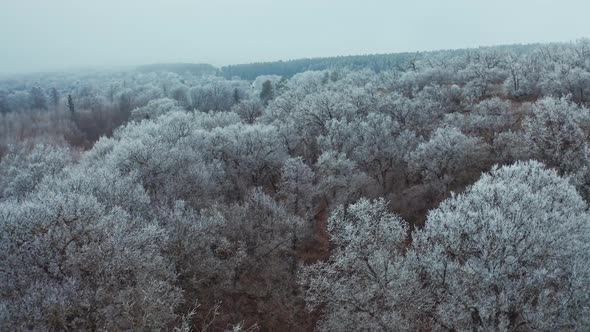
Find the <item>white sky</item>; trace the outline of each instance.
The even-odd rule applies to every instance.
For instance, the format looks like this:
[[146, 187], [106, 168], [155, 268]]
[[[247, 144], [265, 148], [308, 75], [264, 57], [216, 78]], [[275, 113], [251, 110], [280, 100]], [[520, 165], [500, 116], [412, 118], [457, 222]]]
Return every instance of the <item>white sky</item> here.
[[203, 62], [217, 65], [309, 57], [459, 48], [486, 45], [556, 41], [568, 41], [590, 36], [590, 0], [275, 0], [0, 0], [0, 73], [26, 72], [88, 66], [108, 66], [131, 65], [159, 62]]

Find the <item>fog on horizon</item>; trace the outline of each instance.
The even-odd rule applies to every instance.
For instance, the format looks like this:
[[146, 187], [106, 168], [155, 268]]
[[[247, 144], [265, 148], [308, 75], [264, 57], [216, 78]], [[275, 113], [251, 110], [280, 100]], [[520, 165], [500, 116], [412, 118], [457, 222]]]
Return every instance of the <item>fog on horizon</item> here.
[[36, 0], [0, 0], [0, 73], [17, 73], [91, 66], [121, 66], [163, 62], [194, 62], [220, 65], [311, 57], [447, 49], [499, 44], [568, 41], [590, 36], [590, 23], [587, 19], [590, 2], [582, 0], [513, 0], [485, 1], [461, 0], [440, 1], [434, 0], [406, 1], [368, 0], [364, 1], [310, 0], [289, 1], [263, 0], [242, 1], [238, 0], [169, 0], [87, 1], [65, 0], [42, 1]]

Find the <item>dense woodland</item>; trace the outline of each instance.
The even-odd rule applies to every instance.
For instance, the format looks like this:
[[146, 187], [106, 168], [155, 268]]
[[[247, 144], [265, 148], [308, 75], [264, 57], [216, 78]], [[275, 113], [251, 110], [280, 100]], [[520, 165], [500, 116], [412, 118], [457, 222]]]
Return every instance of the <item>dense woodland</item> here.
[[154, 331], [582, 331], [590, 329], [590, 141], [590, 39], [573, 43], [515, 46], [421, 53], [315, 59], [223, 67], [181, 64], [145, 66], [134, 70], [51, 73], [10, 77], [0, 81], [0, 331]]

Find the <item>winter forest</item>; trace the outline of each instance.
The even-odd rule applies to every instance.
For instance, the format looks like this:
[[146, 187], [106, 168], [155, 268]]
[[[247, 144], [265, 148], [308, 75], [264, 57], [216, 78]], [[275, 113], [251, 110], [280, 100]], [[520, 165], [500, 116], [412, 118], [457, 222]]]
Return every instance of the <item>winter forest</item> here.
[[0, 80], [0, 331], [587, 331], [590, 327], [590, 110], [590, 39], [573, 42], [503, 46], [456, 50], [309, 59], [218, 67], [204, 64], [161, 64], [114, 70], [85, 70], [7, 76]]

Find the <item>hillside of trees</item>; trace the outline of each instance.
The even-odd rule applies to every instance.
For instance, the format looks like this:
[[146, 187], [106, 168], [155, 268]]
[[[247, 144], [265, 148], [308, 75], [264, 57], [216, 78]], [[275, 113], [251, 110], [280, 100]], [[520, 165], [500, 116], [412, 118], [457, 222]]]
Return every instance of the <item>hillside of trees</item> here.
[[0, 331], [584, 331], [590, 329], [590, 109], [590, 39], [572, 43], [521, 45], [451, 51], [312, 59], [225, 67], [214, 73], [209, 66], [161, 65], [136, 70], [25, 75], [0, 81]]

